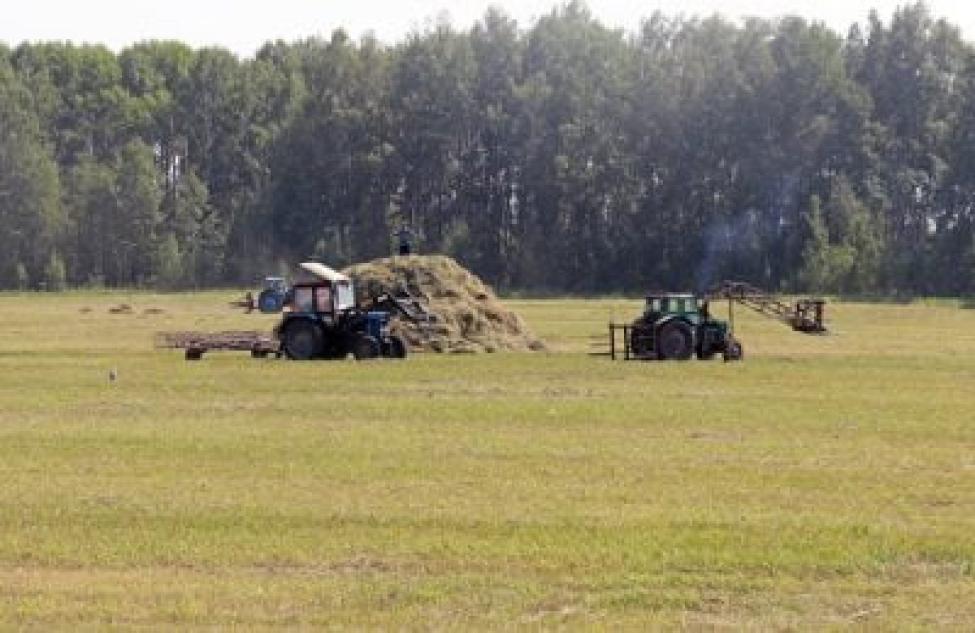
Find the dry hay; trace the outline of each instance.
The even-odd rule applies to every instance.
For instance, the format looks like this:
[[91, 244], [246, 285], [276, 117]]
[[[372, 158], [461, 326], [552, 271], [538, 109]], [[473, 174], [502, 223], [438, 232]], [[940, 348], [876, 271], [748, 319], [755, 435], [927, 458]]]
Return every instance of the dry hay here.
[[383, 293], [395, 295], [405, 292], [420, 299], [427, 311], [435, 317], [435, 322], [420, 326], [401, 318], [394, 320], [392, 331], [403, 337], [414, 351], [452, 352], [537, 351], [545, 349], [544, 344], [533, 335], [520, 317], [502, 304], [486, 284], [451, 258], [444, 256], [418, 256], [414, 255], [380, 259], [352, 266], [341, 271], [354, 279], [360, 303]]

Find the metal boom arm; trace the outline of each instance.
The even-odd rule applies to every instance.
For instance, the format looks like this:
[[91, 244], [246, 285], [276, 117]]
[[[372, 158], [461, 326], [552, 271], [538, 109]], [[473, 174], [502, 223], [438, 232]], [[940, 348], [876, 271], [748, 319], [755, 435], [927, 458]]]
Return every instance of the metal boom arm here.
[[787, 324], [795, 331], [820, 334], [828, 332], [824, 324], [824, 312], [825, 300], [817, 298], [801, 298], [790, 304], [747, 283], [734, 281], [724, 281], [708, 293], [708, 299], [729, 299], [729, 304], [738, 303], [764, 316]]

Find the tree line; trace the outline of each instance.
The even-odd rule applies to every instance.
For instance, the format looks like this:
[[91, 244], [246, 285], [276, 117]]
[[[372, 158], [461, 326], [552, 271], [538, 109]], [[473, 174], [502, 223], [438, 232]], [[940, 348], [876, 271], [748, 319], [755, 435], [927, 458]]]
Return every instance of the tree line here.
[[398, 228], [410, 226], [418, 251], [448, 253], [501, 289], [598, 292], [701, 288], [726, 277], [747, 279], [773, 289], [878, 294], [969, 294], [975, 291], [975, 54], [956, 26], [934, 18], [923, 3], [901, 7], [886, 24], [875, 15], [843, 34], [796, 17], [731, 23], [720, 17], [683, 19], [654, 14], [635, 33], [604, 27], [581, 2], [571, 0], [524, 29], [495, 9], [466, 32], [441, 23], [387, 46], [369, 37], [354, 42], [343, 32], [296, 42], [269, 42], [247, 60], [220, 48], [193, 49], [179, 42], [150, 41], [114, 53], [103, 46], [39, 43], [0, 48], [0, 288], [61, 288], [70, 285], [188, 287], [250, 282], [286, 263], [315, 257], [335, 266], [389, 254]]

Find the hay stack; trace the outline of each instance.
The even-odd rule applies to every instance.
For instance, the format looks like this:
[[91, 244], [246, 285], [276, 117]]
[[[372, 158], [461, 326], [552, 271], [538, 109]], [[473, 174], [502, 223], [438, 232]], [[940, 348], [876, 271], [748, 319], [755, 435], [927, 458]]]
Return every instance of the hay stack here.
[[404, 291], [422, 300], [426, 309], [437, 318], [435, 323], [422, 327], [398, 318], [393, 325], [393, 331], [403, 337], [414, 350], [449, 352], [539, 351], [544, 349], [544, 344], [534, 337], [521, 318], [501, 304], [491, 289], [478, 278], [451, 258], [444, 256], [403, 256], [380, 259], [352, 266], [342, 271], [354, 280], [360, 301], [384, 292], [395, 295]]

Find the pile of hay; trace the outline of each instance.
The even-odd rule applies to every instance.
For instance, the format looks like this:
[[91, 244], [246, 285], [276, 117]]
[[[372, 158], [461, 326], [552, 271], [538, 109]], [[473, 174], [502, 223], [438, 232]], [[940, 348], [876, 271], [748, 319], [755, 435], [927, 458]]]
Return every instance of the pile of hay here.
[[359, 300], [364, 301], [383, 293], [395, 295], [405, 292], [419, 299], [424, 308], [435, 317], [435, 322], [420, 327], [404, 319], [395, 319], [392, 328], [395, 333], [402, 336], [412, 349], [441, 352], [544, 351], [544, 344], [534, 336], [518, 315], [504, 307], [486, 284], [451, 258], [444, 256], [417, 256], [413, 255], [381, 259], [352, 266], [342, 271], [354, 280]]

